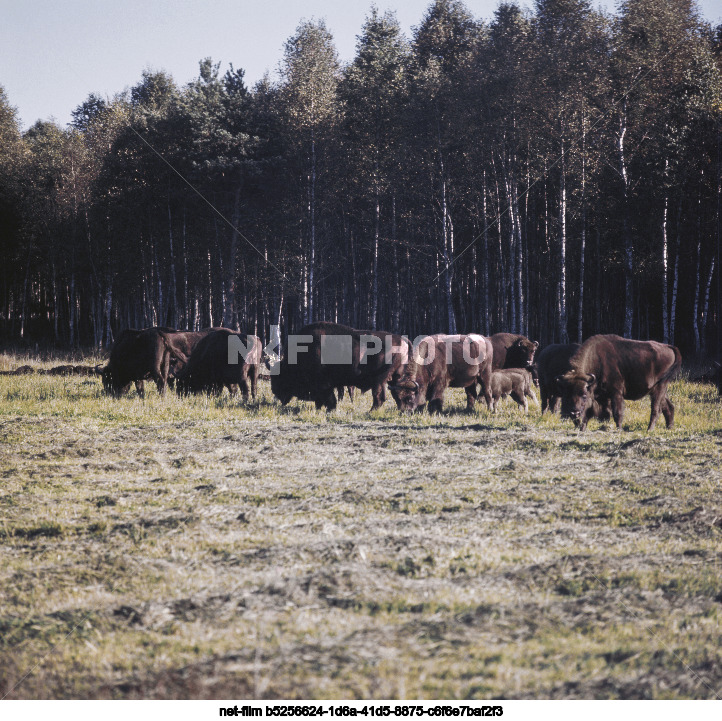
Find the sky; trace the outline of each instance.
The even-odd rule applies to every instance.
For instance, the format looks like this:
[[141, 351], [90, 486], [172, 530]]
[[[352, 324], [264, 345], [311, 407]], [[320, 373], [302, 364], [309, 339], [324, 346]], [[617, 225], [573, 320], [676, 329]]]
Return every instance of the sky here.
[[[229, 63], [244, 70], [250, 87], [267, 71], [275, 77], [285, 41], [293, 35], [301, 20], [324, 19], [335, 40], [342, 63], [353, 59], [356, 41], [373, 0], [354, 2], [339, 0], [131, 0], [0, 0], [0, 81], [12, 106], [16, 107], [24, 130], [39, 119], [53, 119], [63, 126], [71, 120], [71, 112], [93, 92], [108, 98], [139, 82], [144, 69], [166, 70], [180, 86], [198, 76], [198, 61], [209, 56], [225, 70]], [[380, 11], [394, 10], [405, 33], [410, 37], [413, 27], [419, 24], [432, 0], [375, 0]], [[477, 19], [491, 19], [499, 0], [466, 0], [465, 4]], [[698, 0], [703, 17], [716, 24], [722, 22], [722, 0]], [[613, 9], [616, 0], [591, 0], [594, 7]], [[533, 0], [522, 0], [521, 5], [533, 6]]]

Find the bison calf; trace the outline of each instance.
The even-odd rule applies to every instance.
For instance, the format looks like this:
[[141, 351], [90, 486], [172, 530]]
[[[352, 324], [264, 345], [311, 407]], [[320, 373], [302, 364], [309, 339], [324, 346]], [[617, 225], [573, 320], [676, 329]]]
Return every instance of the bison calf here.
[[515, 402], [524, 408], [525, 413], [528, 412], [528, 406], [527, 397], [532, 397], [536, 403], [536, 399], [531, 390], [532, 379], [530, 372], [519, 369], [506, 369], [502, 370], [495, 370], [491, 375], [490, 388], [492, 400], [491, 410], [496, 413], [497, 403], [500, 398], [504, 398], [510, 395]]

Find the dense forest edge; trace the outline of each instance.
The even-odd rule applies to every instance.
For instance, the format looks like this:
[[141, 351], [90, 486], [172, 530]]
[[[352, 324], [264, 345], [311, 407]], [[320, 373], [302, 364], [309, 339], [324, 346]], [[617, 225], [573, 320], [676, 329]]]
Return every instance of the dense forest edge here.
[[303, 21], [285, 46], [277, 81], [268, 76], [249, 89], [242, 70], [204, 58], [197, 79], [181, 87], [165, 71], [145, 70], [139, 83], [109, 99], [92, 94], [75, 110], [69, 127], [42, 120], [23, 132], [10, 98], [0, 86], [0, 343], [7, 347], [108, 348], [121, 328], [158, 325], [192, 329], [222, 325], [270, 338], [270, 325], [280, 322], [286, 333], [316, 319], [418, 335], [427, 332], [519, 332], [545, 343], [577, 341], [603, 331], [676, 343], [688, 357], [718, 356], [722, 347], [720, 248], [722, 185], [722, 25], [713, 29], [690, 0], [626, 0], [610, 15], [594, 9], [588, 0], [537, 0], [532, 11], [504, 1], [489, 22], [477, 20], [459, 0], [434, 0], [408, 40], [393, 13], [371, 9], [360, 32], [355, 59], [343, 67], [324, 21]]

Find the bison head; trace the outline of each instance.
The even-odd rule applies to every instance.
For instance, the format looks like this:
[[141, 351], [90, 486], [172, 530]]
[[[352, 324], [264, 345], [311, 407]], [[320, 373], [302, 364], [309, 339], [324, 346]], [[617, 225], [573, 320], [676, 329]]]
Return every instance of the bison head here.
[[594, 393], [596, 386], [596, 378], [594, 374], [586, 374], [575, 371], [571, 371], [562, 376], [558, 376], [556, 380], [562, 397], [561, 414], [562, 418], [572, 418], [576, 423], [583, 422], [585, 415], [594, 402]]
[[526, 338], [522, 337], [517, 339], [507, 351], [505, 367], [517, 367], [531, 370], [534, 362], [535, 353], [539, 345], [538, 341], [531, 341]]
[[105, 392], [110, 395], [117, 395], [118, 391], [116, 387], [113, 382], [113, 375], [109, 364], [100, 370], [102, 382]]
[[278, 370], [271, 373], [271, 389], [273, 394], [284, 406], [290, 402], [294, 396], [298, 395], [293, 371], [294, 367], [290, 366], [287, 361], [284, 359], [280, 361], [280, 367], [272, 370]]
[[402, 378], [395, 383], [389, 383], [388, 387], [397, 405], [398, 409], [404, 412], [412, 412], [419, 406], [422, 401], [419, 383], [409, 378]]

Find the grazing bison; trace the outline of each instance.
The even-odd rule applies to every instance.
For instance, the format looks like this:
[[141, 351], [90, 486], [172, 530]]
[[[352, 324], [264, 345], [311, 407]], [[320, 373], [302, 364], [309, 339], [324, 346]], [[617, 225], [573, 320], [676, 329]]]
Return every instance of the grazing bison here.
[[444, 391], [448, 387], [465, 388], [467, 397], [467, 410], [473, 409], [477, 397], [476, 384], [480, 382], [489, 408], [492, 404], [490, 385], [493, 350], [489, 340], [479, 335], [453, 335], [438, 334], [425, 337], [419, 341], [408, 363], [394, 374], [389, 388], [400, 410], [411, 411], [423, 408], [428, 401], [430, 413], [440, 412], [443, 406]]
[[261, 362], [262, 348], [261, 342], [256, 336], [233, 332], [228, 329], [214, 329], [199, 340], [193, 349], [189, 359], [176, 376], [176, 390], [179, 394], [208, 392], [220, 393], [225, 385], [232, 396], [240, 389], [244, 400], [248, 400], [249, 388], [254, 401], [257, 395], [257, 385]]
[[171, 352], [166, 336], [166, 332], [174, 332], [174, 329], [153, 327], [141, 330], [127, 329], [121, 332], [113, 345], [109, 360], [102, 372], [102, 381], [106, 392], [118, 397], [126, 392], [134, 381], [139, 395], [144, 396], [144, 379], [151, 379], [155, 381], [159, 392], [163, 394], [166, 388]]
[[118, 337], [114, 343], [108, 363], [101, 373], [106, 391], [118, 397], [129, 389], [131, 382], [134, 382], [139, 396], [144, 397], [144, 381], [148, 379], [154, 380], [161, 394], [165, 393], [171, 366], [176, 374], [188, 360], [196, 344], [209, 333], [217, 329], [210, 328], [195, 332], [181, 331], [165, 327], [155, 327], [142, 330], [126, 329]]
[[515, 402], [524, 408], [524, 412], [528, 413], [528, 406], [527, 397], [531, 397], [536, 404], [536, 398], [531, 390], [532, 380], [531, 372], [523, 369], [510, 368], [493, 371], [490, 380], [490, 390], [492, 398], [491, 411], [496, 412], [498, 400], [510, 395]]
[[493, 348], [493, 370], [498, 370], [510, 368], [523, 368], [531, 371], [533, 366], [535, 353], [539, 345], [538, 341], [531, 341], [523, 335], [504, 333], [497, 333], [489, 337]]
[[535, 363], [541, 398], [541, 411], [542, 415], [548, 408], [551, 413], [556, 413], [561, 399], [561, 391], [556, 379], [571, 369], [570, 360], [581, 346], [578, 342], [570, 344], [552, 344], [544, 348], [536, 357]]
[[582, 430], [586, 429], [587, 422], [596, 412], [592, 401], [597, 400], [603, 410], [610, 406], [617, 428], [622, 428], [624, 409], [624, 400], [638, 400], [647, 395], [651, 395], [651, 412], [648, 430], [653, 429], [661, 411], [668, 427], [672, 427], [674, 420], [674, 407], [667, 395], [668, 384], [681, 368], [681, 354], [676, 347], [653, 341], [630, 340], [614, 335], [596, 335], [588, 339], [570, 359], [571, 369], [557, 378], [562, 394], [562, 417], [573, 418]]
[[0, 371], [0, 375], [23, 375], [34, 374], [35, 370], [32, 366], [28, 365], [23, 365], [14, 370], [10, 371]]
[[372, 411], [380, 408], [385, 400], [385, 383], [399, 367], [407, 362], [411, 347], [410, 341], [402, 336], [382, 331], [360, 330], [330, 322], [317, 322], [306, 326], [291, 338], [293, 342], [271, 376], [272, 392], [284, 406], [294, 397], [315, 402], [317, 408], [324, 406], [330, 411], [337, 406], [335, 390], [341, 386], [358, 388], [363, 392], [371, 389], [373, 398]]

